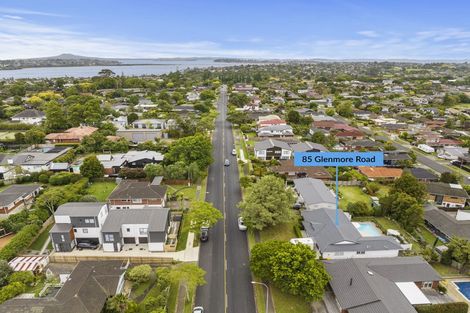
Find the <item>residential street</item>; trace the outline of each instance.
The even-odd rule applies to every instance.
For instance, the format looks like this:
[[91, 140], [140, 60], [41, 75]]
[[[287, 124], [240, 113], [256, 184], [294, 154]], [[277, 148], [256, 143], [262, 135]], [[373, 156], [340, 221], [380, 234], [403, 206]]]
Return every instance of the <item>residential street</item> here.
[[[195, 305], [203, 305], [205, 312], [251, 313], [256, 313], [248, 259], [248, 249], [246, 233], [240, 231], [237, 224], [238, 210], [236, 205], [241, 199], [241, 193], [236, 158], [230, 155], [234, 144], [230, 123], [225, 121], [226, 115], [227, 94], [226, 89], [222, 87], [218, 105], [219, 115], [216, 121], [216, 127], [213, 139], [214, 152], [213, 153], [214, 161], [209, 170], [206, 201], [211, 202], [224, 213], [224, 220], [220, 222], [210, 230], [208, 243], [201, 243], [199, 265], [207, 272], [206, 276], [207, 284], [197, 290]], [[227, 157], [231, 162], [230, 166], [224, 168], [224, 161]]]

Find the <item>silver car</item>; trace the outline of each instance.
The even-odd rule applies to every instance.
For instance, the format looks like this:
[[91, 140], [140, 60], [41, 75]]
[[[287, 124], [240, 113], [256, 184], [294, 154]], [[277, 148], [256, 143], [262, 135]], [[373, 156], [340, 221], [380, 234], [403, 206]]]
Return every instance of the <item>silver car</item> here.
[[230, 161], [227, 159], [225, 159], [224, 164], [224, 166], [229, 166], [230, 165]]
[[247, 230], [247, 226], [244, 224], [243, 217], [238, 217], [238, 227], [240, 231], [245, 231]]
[[204, 313], [204, 310], [202, 306], [198, 306], [193, 309], [193, 313]]

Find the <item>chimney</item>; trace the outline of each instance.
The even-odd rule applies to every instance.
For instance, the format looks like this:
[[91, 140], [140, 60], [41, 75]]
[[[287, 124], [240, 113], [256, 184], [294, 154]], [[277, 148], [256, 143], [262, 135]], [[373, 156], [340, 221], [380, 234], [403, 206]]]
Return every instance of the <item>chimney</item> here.
[[351, 276], [349, 285], [352, 286], [353, 280], [353, 279]]

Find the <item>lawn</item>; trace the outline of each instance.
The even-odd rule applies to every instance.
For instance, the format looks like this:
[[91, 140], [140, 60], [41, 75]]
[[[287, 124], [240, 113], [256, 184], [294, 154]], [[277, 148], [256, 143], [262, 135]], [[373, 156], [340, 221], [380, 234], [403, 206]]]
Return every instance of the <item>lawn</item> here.
[[[3, 131], [1, 132], [0, 133], [0, 140], [11, 140], [15, 139], [15, 132], [9, 132]], [[19, 132], [22, 133], [24, 134], [24, 132]]]
[[178, 296], [179, 286], [179, 284], [174, 282], [172, 284], [171, 282], [168, 300], [167, 304], [169, 313], [175, 313], [177, 300]]
[[[419, 231], [420, 233], [423, 237], [428, 245], [433, 246], [436, 239], [436, 236], [430, 231], [427, 228], [423, 227], [419, 227]], [[439, 241], [438, 239], [437, 246], [445, 244], [440, 240]]]
[[48, 238], [49, 238], [49, 232], [51, 228], [52, 228], [54, 224], [50, 224], [38, 237], [35, 241], [31, 243], [31, 244], [28, 248], [29, 250], [33, 250], [40, 251]]
[[296, 235], [293, 228], [294, 226], [297, 222], [290, 222], [288, 223], [284, 223], [273, 227], [267, 228], [260, 232], [260, 237], [261, 241], [273, 240], [288, 241], [291, 239], [296, 237]]
[[421, 247], [417, 240], [413, 237], [396, 222], [390, 219], [383, 217], [378, 217], [374, 219], [381, 228], [385, 230], [389, 229], [393, 229], [399, 231], [402, 236], [404, 237], [407, 242], [412, 244], [412, 250], [413, 250], [419, 253], [421, 252]]
[[185, 213], [182, 218], [182, 222], [180, 226], [178, 238], [176, 251], [181, 251], [185, 249], [186, 247], [189, 230], [190, 226], [190, 221], [188, 217], [187, 219], [187, 214]]
[[386, 185], [380, 185], [380, 188], [376, 195], [376, 196], [380, 198], [381, 197], [387, 196], [389, 194], [391, 187], [392, 186]]
[[303, 298], [285, 293], [284, 293], [276, 287], [270, 286], [270, 291], [272, 294], [274, 300], [274, 304], [276, 313], [311, 313], [310, 303], [306, 302]]
[[453, 267], [439, 263], [436, 262], [431, 264], [436, 271], [442, 276], [457, 276], [461, 275], [459, 272], [459, 270]]
[[143, 295], [144, 295], [144, 293], [149, 287], [155, 283], [155, 277], [153, 277], [153, 278], [146, 282], [140, 283], [134, 288], [134, 285], [132, 289], [131, 296], [134, 300], [135, 299]]
[[96, 197], [98, 201], [105, 201], [117, 185], [115, 182], [95, 182], [90, 185], [87, 190], [87, 194], [90, 194]]
[[187, 185], [168, 185], [169, 189], [168, 188], [168, 193], [171, 194], [177, 193], [179, 195], [183, 195], [184, 199], [191, 201], [195, 200], [196, 198], [196, 186], [198, 185], [185, 186]]
[[339, 189], [340, 194], [341, 198], [339, 202], [339, 205], [341, 209], [346, 210], [348, 204], [351, 203], [360, 201], [365, 202], [370, 208], [371, 206], [371, 198], [361, 190], [361, 187], [357, 186], [340, 186]]

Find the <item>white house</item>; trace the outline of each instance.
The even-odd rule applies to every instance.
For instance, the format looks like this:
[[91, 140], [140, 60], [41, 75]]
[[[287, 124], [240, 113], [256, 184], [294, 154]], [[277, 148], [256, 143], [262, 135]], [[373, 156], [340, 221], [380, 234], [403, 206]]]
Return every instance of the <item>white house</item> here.
[[27, 109], [11, 117], [11, 120], [14, 122], [37, 125], [42, 123], [42, 122], [46, 117], [44, 112], [34, 109]]

